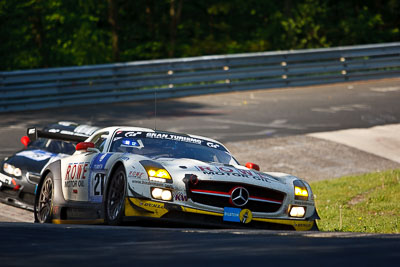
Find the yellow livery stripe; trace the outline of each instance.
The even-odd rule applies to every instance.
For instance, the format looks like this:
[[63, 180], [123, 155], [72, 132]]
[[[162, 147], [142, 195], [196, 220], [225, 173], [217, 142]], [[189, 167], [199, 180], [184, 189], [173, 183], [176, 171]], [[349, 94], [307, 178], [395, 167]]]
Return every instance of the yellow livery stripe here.
[[104, 223], [104, 219], [85, 220], [69, 220], [53, 219], [52, 222], [54, 224], [100, 224]]
[[[130, 197], [125, 200], [125, 216], [139, 216], [156, 218], [160, 218], [168, 212], [168, 210], [162, 202], [157, 202], [149, 200], [143, 200], [135, 198]], [[293, 226], [297, 231], [306, 231], [311, 229], [314, 225], [314, 221], [310, 221], [281, 219], [271, 219], [248, 217], [247, 215], [246, 219], [246, 223], [252, 221], [256, 221], [270, 223], [289, 225]], [[181, 206], [180, 207], [183, 212], [201, 214], [215, 216], [223, 217], [225, 213], [214, 212]]]
[[257, 218], [253, 218], [254, 221], [258, 221], [265, 222], [281, 224], [289, 225], [293, 226], [296, 230], [297, 231], [305, 231], [310, 230], [313, 226], [314, 225], [314, 221], [308, 221], [290, 220], [272, 219]]
[[147, 200], [142, 200], [135, 198], [127, 198], [125, 202], [125, 216], [141, 216], [146, 217], [159, 218], [161, 217], [169, 211], [165, 208], [165, 207], [164, 203]]
[[186, 212], [202, 214], [217, 216], [221, 216], [222, 218], [223, 214], [221, 213], [219, 213], [206, 211], [190, 208], [185, 207], [181, 206], [182, 210], [182, 211]]
[[[314, 223], [314, 221], [308, 221], [292, 220], [272, 219], [257, 218], [251, 217], [253, 218], [249, 220], [272, 223], [290, 225], [294, 227], [296, 231], [305, 231], [309, 230], [313, 227]], [[224, 214], [223, 213], [219, 213], [200, 210], [181, 206], [182, 210], [182, 211], [186, 212], [202, 214], [218, 216], [223, 216]]]

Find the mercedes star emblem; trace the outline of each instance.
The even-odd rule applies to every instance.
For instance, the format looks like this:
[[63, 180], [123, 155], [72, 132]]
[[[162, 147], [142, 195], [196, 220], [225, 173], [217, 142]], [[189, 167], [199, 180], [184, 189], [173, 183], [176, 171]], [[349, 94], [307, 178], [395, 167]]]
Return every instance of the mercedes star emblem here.
[[249, 197], [249, 193], [245, 188], [241, 187], [237, 187], [233, 189], [231, 193], [231, 202], [236, 206], [241, 207], [247, 204]]

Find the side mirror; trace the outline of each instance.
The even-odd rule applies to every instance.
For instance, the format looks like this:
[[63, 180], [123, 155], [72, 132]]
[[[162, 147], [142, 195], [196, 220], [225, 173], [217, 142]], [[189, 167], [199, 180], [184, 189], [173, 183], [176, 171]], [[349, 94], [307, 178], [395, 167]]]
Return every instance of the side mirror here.
[[259, 165], [258, 165], [254, 163], [248, 162], [245, 166], [250, 169], [254, 169], [255, 170], [260, 171], [260, 169]]
[[95, 147], [94, 143], [90, 142], [81, 142], [76, 145], [76, 151], [86, 151], [90, 148], [94, 148]]
[[31, 141], [36, 141], [38, 138], [38, 133], [36, 128], [34, 127], [32, 128], [28, 128], [27, 131], [27, 135]]
[[28, 136], [24, 136], [20, 139], [21, 143], [25, 146], [26, 149], [27, 147], [31, 141], [29, 137]]

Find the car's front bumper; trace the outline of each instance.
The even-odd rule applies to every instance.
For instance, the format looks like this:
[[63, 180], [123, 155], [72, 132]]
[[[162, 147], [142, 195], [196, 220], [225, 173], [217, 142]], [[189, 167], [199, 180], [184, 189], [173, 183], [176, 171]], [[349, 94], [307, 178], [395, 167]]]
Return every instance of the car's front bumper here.
[[9, 176], [2, 173], [0, 173], [0, 199], [1, 201], [11, 205], [31, 210], [33, 209], [34, 199], [34, 195], [30, 192], [34, 192], [35, 185], [28, 184], [24, 183], [20, 180]]
[[219, 212], [203, 210], [203, 209], [187, 207], [180, 205], [128, 197], [125, 202], [125, 219], [127, 220], [131, 219], [135, 220], [146, 219], [159, 219], [169, 221], [205, 226], [233, 228], [256, 228], [271, 229], [290, 230], [305, 231], [315, 229], [315, 220], [320, 218], [316, 213], [312, 216], [308, 218], [296, 219], [298, 218], [263, 218], [255, 216], [250, 210], [239, 210], [237, 214], [238, 219], [233, 218], [229, 219], [226, 211]]

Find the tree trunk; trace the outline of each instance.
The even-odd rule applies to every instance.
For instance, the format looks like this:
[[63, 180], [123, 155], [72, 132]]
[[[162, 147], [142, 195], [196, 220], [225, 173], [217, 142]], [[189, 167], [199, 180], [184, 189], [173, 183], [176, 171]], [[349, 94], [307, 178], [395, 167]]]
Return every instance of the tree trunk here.
[[112, 58], [113, 62], [118, 62], [120, 59], [119, 43], [118, 28], [117, 18], [118, 16], [118, 9], [116, 1], [112, 0], [108, 0], [108, 22], [110, 23], [111, 27], [111, 32], [112, 52]]
[[38, 49], [41, 58], [40, 61], [40, 67], [46, 68], [49, 67], [49, 62], [48, 51], [45, 47], [44, 45], [45, 39], [45, 35], [42, 21], [41, 8], [38, 3], [37, 4], [33, 6], [33, 15], [29, 17], [30, 22], [31, 20], [32, 26], [32, 32], [34, 39], [34, 41]]
[[168, 54], [170, 58], [174, 57], [175, 53], [175, 49], [177, 32], [177, 27], [179, 23], [182, 9], [182, 4], [183, 0], [179, 0], [177, 8], [176, 5], [176, 1], [174, 0], [170, 0], [170, 47], [168, 53]]
[[152, 7], [152, 2], [150, 0], [146, 0], [146, 6], [145, 10], [146, 16], [146, 20], [147, 28], [150, 36], [153, 33], [154, 29], [154, 25], [153, 21], [152, 10], [151, 5]]

